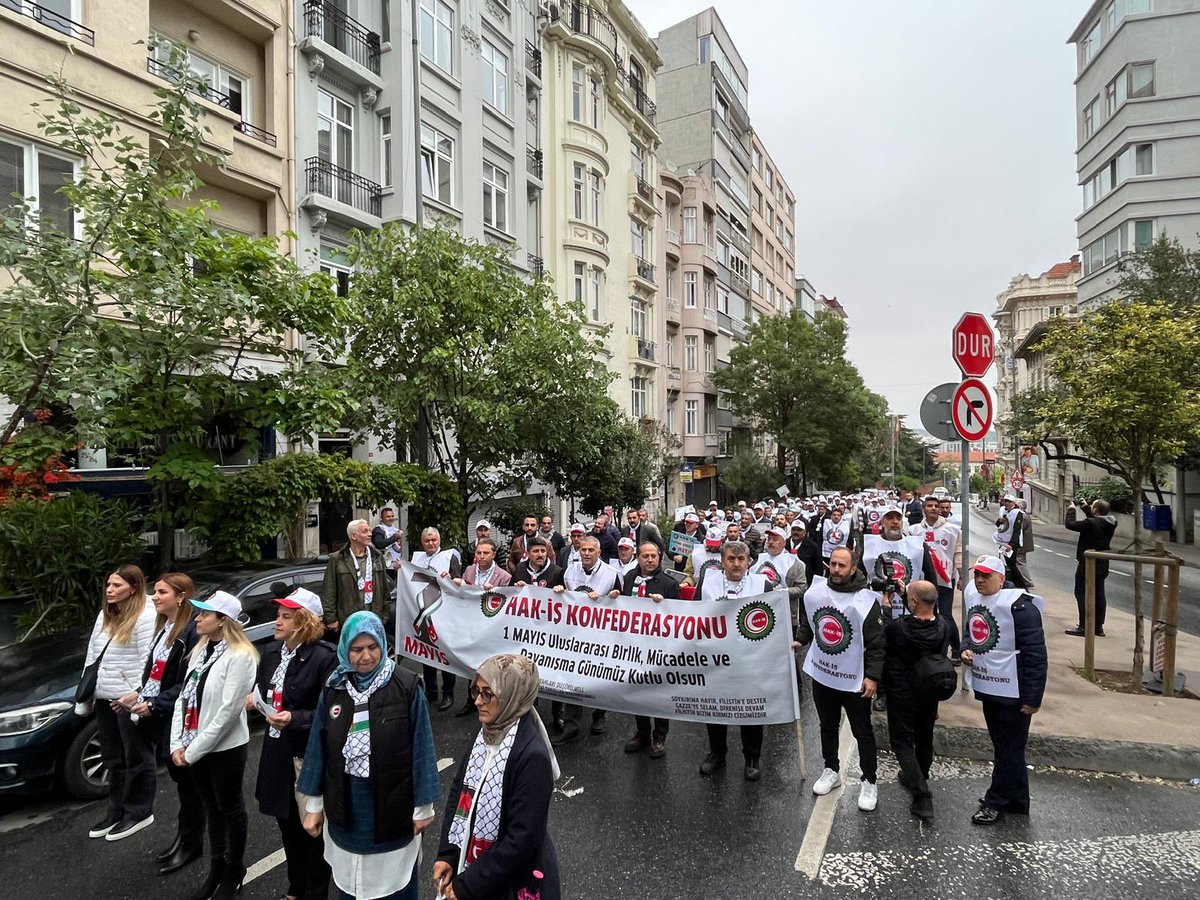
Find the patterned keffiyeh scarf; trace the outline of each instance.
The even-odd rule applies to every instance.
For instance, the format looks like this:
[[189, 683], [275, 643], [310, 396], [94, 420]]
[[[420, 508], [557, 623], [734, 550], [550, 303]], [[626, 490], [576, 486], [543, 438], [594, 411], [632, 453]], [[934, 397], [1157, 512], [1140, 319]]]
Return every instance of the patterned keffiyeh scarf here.
[[158, 634], [153, 645], [153, 653], [150, 673], [138, 696], [138, 703], [146, 702], [159, 696], [161, 692], [161, 680], [165, 671], [165, 665], [170, 653], [171, 646], [166, 638], [172, 624], [168, 623]]
[[366, 778], [370, 776], [371, 737], [370, 733], [369, 700], [372, 694], [389, 680], [393, 672], [395, 664], [390, 660], [385, 659], [378, 668], [374, 676], [364, 689], [357, 688], [351, 675], [343, 682], [353, 702], [353, 716], [350, 729], [343, 750], [346, 773], [358, 777]]
[[201, 664], [192, 669], [186, 680], [179, 699], [184, 705], [183, 728], [181, 742], [185, 749], [192, 743], [198, 731], [199, 721], [198, 686], [202, 675], [223, 655], [227, 648], [227, 642], [223, 640], [215, 644], [208, 644], [206, 648], [207, 655]]
[[[281, 646], [281, 659], [270, 680], [272, 695], [270, 699], [276, 712], [283, 711], [283, 685], [289, 663], [295, 656], [300, 646], [289, 650], [285, 642]], [[281, 732], [273, 727], [269, 727], [268, 733], [271, 738], [280, 738]]]
[[498, 746], [489, 749], [482, 728], [472, 747], [455, 813], [450, 825], [448, 839], [450, 843], [460, 848], [460, 871], [477, 861], [497, 840], [501, 816], [504, 772], [518, 730], [515, 722]]

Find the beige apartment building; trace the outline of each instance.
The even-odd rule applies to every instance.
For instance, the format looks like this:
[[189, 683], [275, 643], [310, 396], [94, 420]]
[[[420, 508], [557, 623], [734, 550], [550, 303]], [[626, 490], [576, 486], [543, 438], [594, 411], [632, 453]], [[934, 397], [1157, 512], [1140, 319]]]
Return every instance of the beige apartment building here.
[[793, 307], [796, 288], [795, 269], [795, 196], [783, 177], [782, 172], [771, 158], [757, 132], [752, 132], [751, 211], [751, 322], [762, 316], [785, 314]]

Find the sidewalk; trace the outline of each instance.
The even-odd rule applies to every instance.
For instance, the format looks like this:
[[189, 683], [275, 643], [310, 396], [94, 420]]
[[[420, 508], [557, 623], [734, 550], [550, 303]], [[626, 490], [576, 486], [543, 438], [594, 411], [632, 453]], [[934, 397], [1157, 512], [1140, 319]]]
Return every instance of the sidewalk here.
[[[1043, 705], [1032, 721], [1027, 756], [1030, 764], [1115, 773], [1135, 772], [1142, 775], [1184, 780], [1200, 776], [1200, 701], [1147, 695], [1132, 695], [1103, 690], [1074, 671], [1083, 665], [1084, 639], [1063, 634], [1077, 623], [1075, 598], [1065, 591], [1039, 587], [1036, 592], [1045, 600], [1044, 622], [1049, 660], [1048, 680]], [[991, 760], [992, 750], [979, 702], [972, 695], [959, 692], [952, 700], [942, 703], [935, 733], [935, 751], [940, 755]], [[1128, 671], [1131, 667], [1134, 631], [1132, 614], [1109, 608], [1106, 626], [1109, 637], [1096, 639], [1095, 667], [1099, 670]], [[1177, 643], [1177, 669], [1188, 674], [1187, 689], [1200, 694], [1200, 637], [1180, 632]], [[876, 715], [873, 722], [882, 747], [887, 747], [885, 716]], [[1054, 536], [1054, 526], [1035, 522], [1035, 546], [1039, 532]], [[1074, 540], [1074, 535], [1058, 525], [1058, 531]], [[1147, 634], [1146, 665], [1150, 662]]]

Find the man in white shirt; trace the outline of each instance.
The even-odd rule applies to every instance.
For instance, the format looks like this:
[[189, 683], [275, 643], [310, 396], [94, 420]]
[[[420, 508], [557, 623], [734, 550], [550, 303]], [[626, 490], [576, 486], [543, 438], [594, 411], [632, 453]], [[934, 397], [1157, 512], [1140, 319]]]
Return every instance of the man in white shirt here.
[[[421, 533], [422, 550], [413, 554], [412, 565], [433, 570], [440, 576], [455, 579], [461, 577], [462, 569], [457, 549], [442, 549], [440, 533], [437, 528], [427, 527]], [[441, 711], [449, 710], [453, 705], [453, 696], [456, 678], [453, 673], [443, 670], [441, 674], [442, 698], [437, 708]], [[424, 670], [424, 682], [427, 696], [431, 706], [436, 698], [438, 671], [435, 667], [425, 665]]]

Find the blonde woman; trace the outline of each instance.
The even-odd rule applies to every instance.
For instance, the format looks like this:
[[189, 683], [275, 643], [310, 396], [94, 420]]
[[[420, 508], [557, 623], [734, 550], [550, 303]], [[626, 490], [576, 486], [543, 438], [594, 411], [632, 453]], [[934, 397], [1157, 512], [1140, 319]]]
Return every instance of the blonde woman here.
[[[155, 763], [152, 749], [140, 735], [121, 699], [141, 684], [143, 664], [150, 648], [154, 633], [155, 609], [146, 596], [145, 576], [139, 567], [125, 564], [109, 575], [105, 585], [104, 602], [90, 637], [84, 668], [99, 660], [94, 697], [101, 756], [109, 774], [109, 801], [106, 816], [89, 830], [89, 837], [116, 841], [132, 835], [153, 823], [153, 804], [155, 793]], [[86, 714], [86, 709], [76, 709], [79, 714]]]
[[208, 877], [189, 900], [229, 900], [239, 891], [246, 871], [244, 861], [248, 824], [243, 788], [249, 733], [244, 699], [253, 687], [259, 655], [239, 624], [243, 612], [239, 599], [224, 591], [216, 591], [205, 601], [193, 600], [198, 642], [190, 658], [188, 671], [174, 709], [171, 730], [171, 758], [176, 766], [188, 766], [206, 812], [210, 843], [210, 865]]

